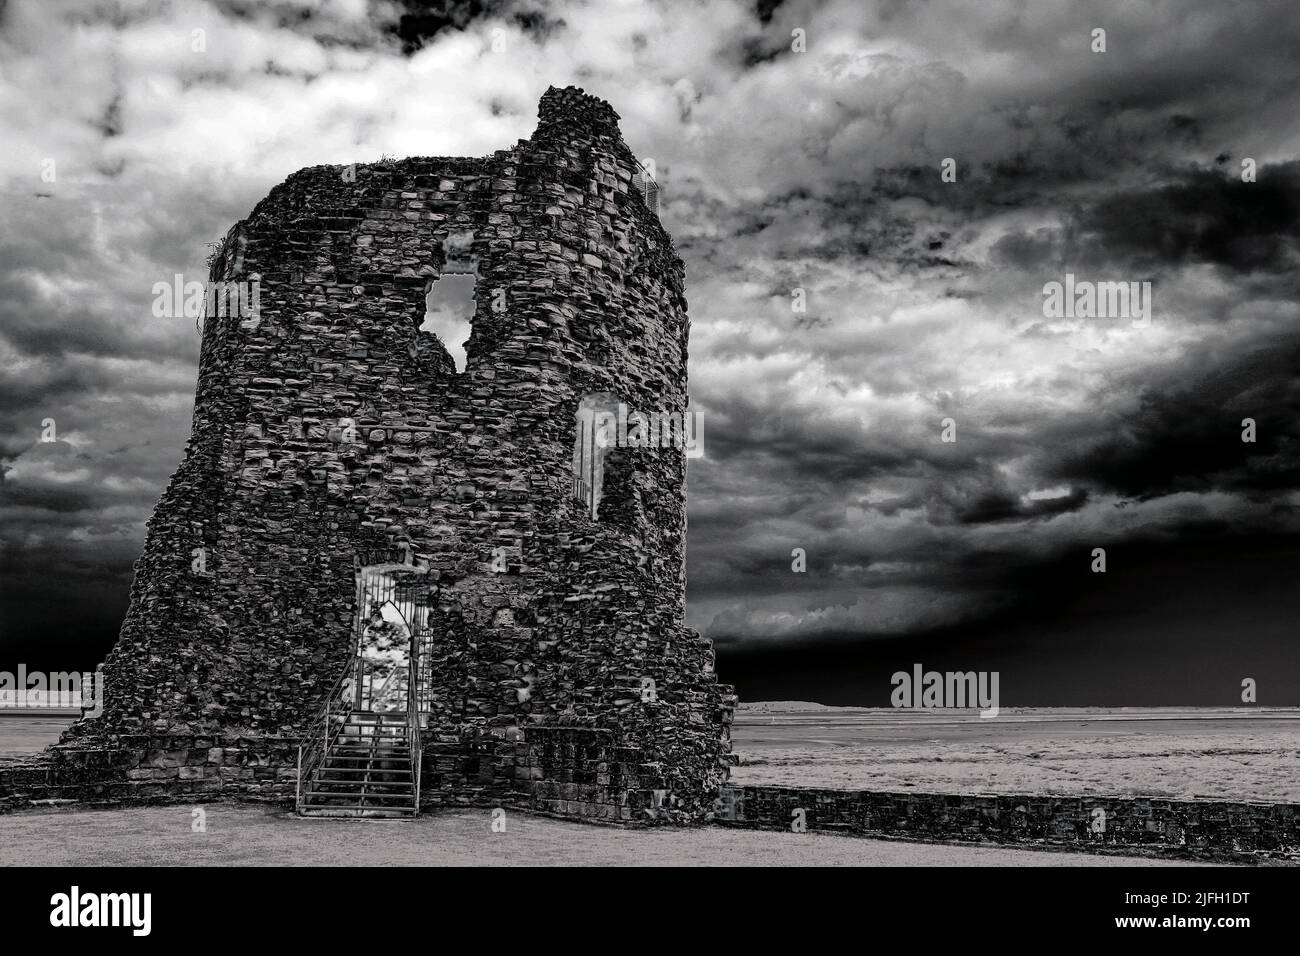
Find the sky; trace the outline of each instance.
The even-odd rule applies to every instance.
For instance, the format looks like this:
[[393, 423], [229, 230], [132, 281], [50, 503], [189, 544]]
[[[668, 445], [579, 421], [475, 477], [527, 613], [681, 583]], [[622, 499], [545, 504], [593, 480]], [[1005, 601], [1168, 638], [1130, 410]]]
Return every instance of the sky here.
[[[200, 338], [193, 320], [152, 316], [154, 282], [206, 274], [208, 247], [295, 169], [413, 155], [486, 155], [532, 134], [539, 96], [549, 86], [579, 85], [615, 106], [626, 142], [657, 174], [662, 218], [687, 266], [691, 405], [704, 416], [705, 456], [689, 466], [688, 623], [716, 642], [719, 673], [747, 698], [885, 705], [899, 669], [999, 670], [1003, 705], [1238, 705], [1244, 678], [1258, 682], [1258, 704], [1300, 704], [1300, 596], [1300, 272], [1300, 22], [1289, 0], [1096, 2], [539, 2], [5, 2], [0, 15], [0, 669], [93, 667], [117, 635], [149, 513], [182, 454], [190, 423]], [[1150, 319], [1052, 314], [1044, 286], [1075, 281], [1137, 283]]]

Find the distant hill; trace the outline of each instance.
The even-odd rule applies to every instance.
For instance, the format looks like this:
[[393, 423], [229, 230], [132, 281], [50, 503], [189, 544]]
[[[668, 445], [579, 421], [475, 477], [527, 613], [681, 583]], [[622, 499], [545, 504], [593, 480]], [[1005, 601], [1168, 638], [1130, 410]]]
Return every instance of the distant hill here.
[[841, 710], [845, 708], [804, 701], [761, 701], [749, 702], [741, 701], [737, 708], [742, 711], [757, 713]]

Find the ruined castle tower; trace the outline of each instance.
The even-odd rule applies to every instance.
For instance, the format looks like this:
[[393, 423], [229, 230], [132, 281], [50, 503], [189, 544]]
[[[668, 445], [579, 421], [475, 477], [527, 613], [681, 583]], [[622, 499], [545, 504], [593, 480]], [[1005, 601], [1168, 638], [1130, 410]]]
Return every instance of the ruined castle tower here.
[[[431, 158], [303, 169], [278, 186], [230, 231], [212, 266], [211, 281], [259, 283], [255, 315], [208, 316], [204, 326], [192, 436], [150, 522], [120, 637], [104, 665], [104, 713], [77, 723], [60, 746], [67, 753], [109, 746], [137, 748], [134, 778], [158, 789], [189, 779], [211, 790], [292, 795], [294, 742], [328, 734], [331, 700], [352, 708], [359, 635], [378, 617], [360, 580], [368, 573], [389, 588], [415, 636], [410, 698], [419, 715], [423, 805], [510, 799], [538, 810], [610, 819], [702, 819], [726, 775], [733, 695], [715, 679], [711, 644], [684, 626], [685, 452], [679, 445], [591, 448], [590, 410], [616, 407], [681, 416], [686, 409], [688, 319], [682, 262], [639, 185], [641, 171], [608, 104], [575, 88], [548, 89], [533, 137], [483, 159]], [[430, 286], [450, 272], [474, 276], [474, 306], [462, 372], [436, 334], [421, 329]]]

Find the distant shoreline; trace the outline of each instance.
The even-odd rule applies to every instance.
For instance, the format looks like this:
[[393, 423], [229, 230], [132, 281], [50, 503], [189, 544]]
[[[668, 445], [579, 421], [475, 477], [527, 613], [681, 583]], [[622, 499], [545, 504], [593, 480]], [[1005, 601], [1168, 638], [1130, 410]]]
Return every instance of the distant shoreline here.
[[[1009, 716], [1026, 716], [1041, 715], [1059, 719], [1072, 715], [1086, 716], [1092, 719], [1103, 719], [1108, 716], [1130, 719], [1157, 719], [1162, 717], [1184, 719], [1216, 717], [1233, 719], [1253, 716], [1300, 717], [1300, 706], [1271, 706], [1251, 705], [1121, 706], [1117, 707], [1077, 705], [1073, 706], [1002, 706], [998, 718], [984, 718], [996, 720]], [[956, 717], [963, 716], [978, 717], [978, 709], [929, 707], [915, 708], [876, 707], [853, 705], [832, 705], [803, 701], [741, 701], [736, 710], [742, 713], [857, 713], [874, 716], [903, 716], [907, 715]]]

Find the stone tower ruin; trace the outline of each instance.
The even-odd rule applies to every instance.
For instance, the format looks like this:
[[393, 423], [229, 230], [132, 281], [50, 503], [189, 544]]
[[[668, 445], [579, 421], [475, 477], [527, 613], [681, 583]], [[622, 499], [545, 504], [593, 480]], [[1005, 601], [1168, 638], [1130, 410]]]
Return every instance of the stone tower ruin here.
[[[704, 819], [727, 773], [733, 694], [715, 679], [711, 644], [684, 625], [685, 453], [678, 443], [592, 444], [592, 412], [618, 409], [678, 421], [686, 412], [688, 323], [683, 264], [646, 198], [645, 178], [608, 104], [573, 87], [543, 95], [534, 136], [486, 158], [428, 158], [303, 169], [272, 190], [227, 236], [212, 264], [210, 282], [257, 282], [254, 315], [210, 315], [205, 319], [191, 439], [150, 521], [121, 634], [105, 663], [103, 713], [81, 719], [52, 751], [60, 778], [118, 797], [204, 791], [281, 800], [317, 787], [331, 746], [404, 746], [416, 779], [415, 806], [490, 803], [611, 821]], [[428, 292], [448, 273], [473, 276], [474, 303], [462, 372], [437, 334], [422, 329]], [[387, 632], [388, 663], [366, 662], [378, 632]]]

